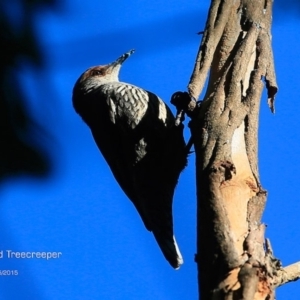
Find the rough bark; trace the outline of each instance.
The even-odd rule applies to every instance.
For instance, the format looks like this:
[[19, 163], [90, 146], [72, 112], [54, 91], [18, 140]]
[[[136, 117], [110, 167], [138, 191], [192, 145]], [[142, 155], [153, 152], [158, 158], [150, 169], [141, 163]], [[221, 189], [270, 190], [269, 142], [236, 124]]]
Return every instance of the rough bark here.
[[212, 0], [207, 22], [191, 79], [188, 88], [191, 99], [198, 99], [209, 73], [209, 78], [205, 96], [200, 106], [195, 108], [190, 126], [196, 151], [197, 193], [198, 197], [197, 226], [198, 231], [196, 260], [199, 273], [199, 293], [201, 299], [241, 299], [245, 300], [260, 299], [273, 299], [275, 287], [298, 278], [300, 267], [296, 264], [283, 269], [279, 260], [274, 257], [269, 240], [265, 240], [265, 226], [261, 220], [266, 201], [267, 193], [262, 187], [259, 180], [257, 153], [258, 146], [257, 139], [259, 109], [262, 92], [265, 84], [268, 92], [268, 102], [270, 109], [274, 112], [274, 99], [277, 89], [271, 43], [272, 0], [259, 1], [255, 0]]

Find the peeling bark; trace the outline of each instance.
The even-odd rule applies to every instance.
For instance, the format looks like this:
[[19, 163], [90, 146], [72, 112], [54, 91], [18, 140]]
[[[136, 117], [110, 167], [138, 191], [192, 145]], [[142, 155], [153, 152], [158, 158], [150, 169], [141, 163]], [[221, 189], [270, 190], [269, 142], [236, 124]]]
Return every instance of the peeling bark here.
[[196, 260], [199, 273], [199, 293], [201, 299], [242, 299], [246, 300], [259, 299], [274, 299], [274, 288], [284, 283], [299, 278], [300, 268], [298, 264], [283, 269], [279, 260], [275, 258], [269, 241], [265, 239], [265, 226], [261, 220], [266, 201], [267, 193], [260, 184], [258, 166], [258, 145], [257, 138], [260, 101], [264, 86], [268, 92], [268, 104], [272, 112], [275, 112], [274, 101], [277, 89], [271, 41], [272, 0], [259, 1], [255, 0], [212, 0], [202, 40], [188, 88], [191, 99], [198, 99], [209, 73], [208, 85], [201, 106], [195, 108], [190, 125], [196, 152], [197, 192], [198, 199], [197, 218], [198, 235]]

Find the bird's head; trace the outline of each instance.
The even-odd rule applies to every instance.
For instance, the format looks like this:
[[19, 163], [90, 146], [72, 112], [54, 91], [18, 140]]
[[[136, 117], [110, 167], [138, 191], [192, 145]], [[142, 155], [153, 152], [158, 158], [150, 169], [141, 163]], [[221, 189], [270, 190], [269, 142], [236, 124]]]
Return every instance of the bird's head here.
[[79, 92], [87, 93], [95, 88], [103, 84], [113, 82], [119, 82], [119, 77], [118, 79], [120, 69], [122, 64], [130, 55], [134, 53], [134, 50], [130, 50], [129, 52], [125, 53], [112, 63], [105, 65], [96, 66], [88, 69], [81, 75], [75, 84], [73, 91], [73, 94]]

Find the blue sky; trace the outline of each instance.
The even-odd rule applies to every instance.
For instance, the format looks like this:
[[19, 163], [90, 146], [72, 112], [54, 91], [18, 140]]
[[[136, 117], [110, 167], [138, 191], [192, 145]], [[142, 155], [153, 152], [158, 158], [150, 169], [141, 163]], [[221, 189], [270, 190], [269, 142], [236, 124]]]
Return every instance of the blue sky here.
[[[36, 20], [36, 31], [40, 40], [46, 64], [44, 70], [37, 70], [25, 64], [19, 74], [28, 95], [28, 104], [32, 114], [47, 130], [50, 136], [46, 137], [54, 166], [54, 173], [47, 181], [24, 177], [8, 180], [2, 184], [0, 191], [1, 250], [26, 251], [59, 251], [63, 253], [62, 258], [49, 260], [27, 259], [1, 259], [1, 269], [18, 270], [19, 276], [0, 277], [0, 299], [31, 299], [35, 300], [70, 299], [145, 299], [197, 299], [196, 265], [193, 260], [195, 251], [196, 222], [195, 179], [194, 156], [190, 155], [189, 164], [181, 176], [174, 200], [174, 219], [176, 236], [185, 261], [180, 271], [174, 271], [164, 259], [151, 233], [147, 232], [133, 206], [118, 186], [94, 142], [88, 128], [72, 109], [71, 98], [72, 88], [79, 75], [87, 68], [93, 65], [109, 63], [133, 47], [137, 51], [123, 65], [120, 78], [157, 94], [168, 103], [173, 91], [185, 90], [191, 73], [201, 37], [195, 34], [203, 29], [210, 1], [187, 1], [130, 0], [122, 2], [118, 0], [106, 1], [76, 1], [64, 0], [57, 10], [41, 11]], [[266, 94], [262, 100], [259, 139], [259, 162], [261, 181], [269, 196], [263, 220], [268, 226], [266, 235], [271, 239], [275, 254], [286, 265], [300, 260], [299, 247], [300, 232], [298, 223], [300, 208], [298, 169], [300, 165], [300, 136], [298, 91], [300, 62], [299, 57], [300, 6], [290, 1], [277, 1], [275, 3], [273, 30], [273, 43], [279, 91], [276, 101], [276, 115], [271, 115], [266, 103]], [[277, 299], [299, 300], [300, 283], [296, 282], [277, 289]]]

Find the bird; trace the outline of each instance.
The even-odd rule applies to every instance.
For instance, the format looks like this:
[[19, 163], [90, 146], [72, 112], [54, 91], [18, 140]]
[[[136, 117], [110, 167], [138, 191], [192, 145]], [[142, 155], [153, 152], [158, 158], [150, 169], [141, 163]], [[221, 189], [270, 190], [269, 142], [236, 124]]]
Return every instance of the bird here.
[[81, 74], [74, 86], [72, 97], [73, 107], [90, 129], [95, 142], [111, 170], [120, 187], [135, 206], [147, 230], [152, 232], [162, 252], [166, 259], [174, 269], [178, 269], [183, 263], [183, 259], [176, 241], [173, 230], [173, 224], [172, 207], [174, 192], [180, 174], [187, 164], [186, 144], [183, 135], [183, 124], [175, 125], [175, 119], [169, 107], [155, 94], [128, 83], [119, 81], [119, 74], [122, 64], [135, 50], [130, 50], [110, 64], [91, 67]]

